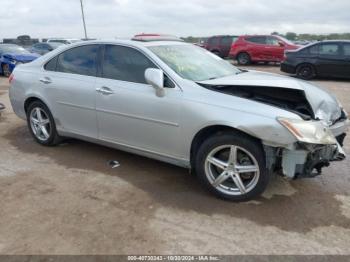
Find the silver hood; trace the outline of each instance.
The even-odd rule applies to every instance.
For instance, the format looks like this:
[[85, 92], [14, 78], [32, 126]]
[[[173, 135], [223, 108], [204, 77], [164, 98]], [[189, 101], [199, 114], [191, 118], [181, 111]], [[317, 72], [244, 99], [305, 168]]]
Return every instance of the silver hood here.
[[271, 87], [289, 89], [300, 90], [304, 91], [306, 99], [307, 99], [315, 114], [315, 117], [325, 122], [329, 125], [341, 117], [342, 108], [334, 95], [330, 93], [327, 89], [319, 87], [309, 82], [285, 76], [275, 74], [256, 71], [251, 70], [236, 75], [210, 80], [200, 82], [201, 84], [223, 86], [240, 86]]

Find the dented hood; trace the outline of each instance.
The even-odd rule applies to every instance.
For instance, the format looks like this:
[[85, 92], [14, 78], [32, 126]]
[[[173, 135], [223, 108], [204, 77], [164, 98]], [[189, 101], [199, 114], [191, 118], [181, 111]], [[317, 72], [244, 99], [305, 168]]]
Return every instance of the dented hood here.
[[239, 74], [221, 78], [204, 81], [200, 82], [201, 84], [217, 86], [251, 86], [264, 88], [265, 87], [272, 87], [284, 89], [291, 89], [303, 91], [315, 114], [315, 117], [326, 122], [328, 124], [340, 118], [342, 109], [334, 95], [330, 93], [327, 89], [319, 87], [312, 83], [290, 77], [275, 74], [256, 71], [247, 71]]

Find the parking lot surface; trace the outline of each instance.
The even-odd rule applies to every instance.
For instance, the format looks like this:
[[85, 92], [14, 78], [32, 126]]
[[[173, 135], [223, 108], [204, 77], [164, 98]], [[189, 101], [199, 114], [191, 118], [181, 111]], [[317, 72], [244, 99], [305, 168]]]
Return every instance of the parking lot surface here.
[[[257, 200], [238, 204], [217, 199], [201, 188], [194, 177], [186, 170], [156, 161], [85, 142], [73, 140], [56, 147], [44, 147], [35, 143], [27, 130], [26, 123], [15, 116], [8, 101], [8, 80], [0, 76], [0, 101], [8, 107], [0, 119], [0, 254], [350, 254], [350, 159], [334, 163], [323, 171], [323, 175], [312, 179], [290, 181], [274, 176], [265, 194]], [[350, 81], [314, 80], [313, 82], [329, 89], [336, 94], [346, 109], [350, 113]], [[259, 66], [247, 68], [279, 73], [279, 68], [275, 66]], [[122, 166], [113, 169], [106, 163], [111, 160], [118, 160]], [[345, 140], [345, 151], [350, 152], [350, 137]]]

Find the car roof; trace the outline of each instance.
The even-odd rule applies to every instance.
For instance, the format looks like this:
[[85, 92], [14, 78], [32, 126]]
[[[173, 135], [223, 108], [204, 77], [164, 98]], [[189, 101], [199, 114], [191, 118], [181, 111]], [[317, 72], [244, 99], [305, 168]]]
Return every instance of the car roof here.
[[321, 40], [323, 41], [313, 42], [316, 43], [345, 43], [343, 42], [347, 43], [350, 43], [350, 40]]
[[71, 45], [68, 46], [78, 46], [90, 44], [115, 44], [128, 45], [138, 47], [148, 47], [153, 46], [172, 45], [192, 45], [190, 44], [185, 42], [177, 41], [148, 41], [128, 40], [123, 40], [119, 39], [121, 40], [90, 40], [71, 44]]
[[239, 35], [213, 35], [215, 36], [211, 36], [208, 38], [221, 37], [236, 37]]

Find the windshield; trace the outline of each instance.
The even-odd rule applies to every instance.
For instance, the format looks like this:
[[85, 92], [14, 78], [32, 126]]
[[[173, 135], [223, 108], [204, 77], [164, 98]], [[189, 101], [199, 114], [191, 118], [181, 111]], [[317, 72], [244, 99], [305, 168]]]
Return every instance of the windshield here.
[[275, 36], [286, 43], [290, 45], [295, 45], [293, 42], [283, 37], [278, 35], [279, 36]]
[[23, 47], [15, 45], [0, 45], [0, 53], [5, 54], [3, 53], [7, 53], [24, 54], [30, 54], [30, 52], [23, 48]]
[[202, 48], [192, 45], [162, 45], [160, 46], [152, 46], [148, 48], [154, 53], [164, 62], [179, 75], [186, 79], [194, 81], [202, 81], [219, 78], [240, 73], [241, 71], [228, 62], [223, 60], [215, 55]]

